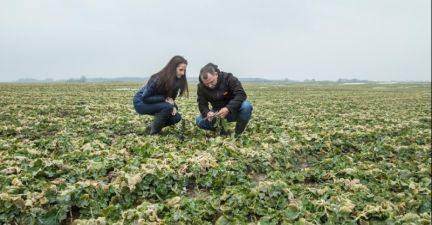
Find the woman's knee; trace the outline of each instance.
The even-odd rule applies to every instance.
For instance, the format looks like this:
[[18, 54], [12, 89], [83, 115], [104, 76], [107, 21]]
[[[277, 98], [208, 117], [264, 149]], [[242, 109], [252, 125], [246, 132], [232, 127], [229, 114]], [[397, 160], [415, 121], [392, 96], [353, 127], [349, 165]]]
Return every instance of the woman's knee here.
[[142, 104], [134, 102], [134, 105], [133, 103], [135, 111], [139, 114], [145, 114], [144, 106]]

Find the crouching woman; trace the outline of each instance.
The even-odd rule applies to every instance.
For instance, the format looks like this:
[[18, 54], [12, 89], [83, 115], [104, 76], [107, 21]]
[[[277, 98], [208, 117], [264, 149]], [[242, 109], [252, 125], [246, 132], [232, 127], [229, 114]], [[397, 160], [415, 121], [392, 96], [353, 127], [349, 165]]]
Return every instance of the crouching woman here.
[[133, 99], [133, 103], [136, 113], [154, 116], [153, 122], [145, 128], [145, 133], [152, 135], [159, 134], [164, 127], [176, 124], [181, 120], [181, 116], [178, 112], [178, 108], [175, 101], [177, 96], [184, 96], [185, 92], [188, 96], [188, 87], [186, 75], [187, 60], [181, 56], [174, 56], [162, 70], [150, 77], [146, 85], [141, 88], [135, 95]]

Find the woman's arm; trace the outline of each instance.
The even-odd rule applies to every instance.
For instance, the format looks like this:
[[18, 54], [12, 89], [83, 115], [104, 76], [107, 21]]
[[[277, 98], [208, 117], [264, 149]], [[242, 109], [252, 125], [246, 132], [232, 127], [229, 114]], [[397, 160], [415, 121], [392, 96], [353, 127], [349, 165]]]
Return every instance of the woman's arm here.
[[163, 102], [165, 101], [165, 97], [162, 95], [154, 95], [156, 87], [157, 81], [156, 79], [150, 79], [146, 85], [142, 88], [142, 91], [141, 98], [144, 103], [152, 103]]

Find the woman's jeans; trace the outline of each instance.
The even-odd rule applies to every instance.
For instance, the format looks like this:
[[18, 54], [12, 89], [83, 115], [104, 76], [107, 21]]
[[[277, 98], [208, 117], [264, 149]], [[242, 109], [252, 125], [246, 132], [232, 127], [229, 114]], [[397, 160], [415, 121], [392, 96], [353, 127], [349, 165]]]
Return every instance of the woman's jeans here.
[[172, 104], [165, 102], [150, 103], [150, 104], [142, 102], [143, 101], [135, 101], [134, 99], [134, 107], [136, 112], [140, 114], [150, 115], [154, 115], [160, 113], [165, 113], [171, 115], [166, 123], [166, 127], [167, 126], [173, 125], [177, 123], [181, 120], [181, 115], [177, 112], [173, 117], [171, 114], [174, 106]]
[[[249, 101], [245, 100], [238, 111], [232, 112], [229, 113], [226, 118], [228, 122], [236, 122], [236, 133], [242, 133], [246, 125], [249, 121], [250, 120], [253, 108], [251, 103]], [[214, 130], [214, 129], [210, 123], [209, 123], [201, 114], [196, 117], [196, 122], [197, 126], [203, 129], [210, 130]], [[242, 128], [241, 130], [237, 130], [237, 126]], [[216, 110], [212, 110], [213, 112]]]

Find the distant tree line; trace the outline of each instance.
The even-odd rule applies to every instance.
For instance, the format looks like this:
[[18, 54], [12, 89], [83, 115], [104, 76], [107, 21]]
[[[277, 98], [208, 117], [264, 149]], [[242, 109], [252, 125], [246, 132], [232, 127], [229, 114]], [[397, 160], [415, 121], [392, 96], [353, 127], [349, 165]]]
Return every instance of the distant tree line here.
[[337, 81], [337, 83], [368, 83], [371, 81], [367, 80], [362, 80], [354, 78], [355, 79], [347, 79], [339, 78]]
[[86, 76], [81, 76], [80, 78], [76, 79], [74, 79], [72, 78], [65, 81], [67, 83], [83, 83], [87, 82], [87, 80]]

